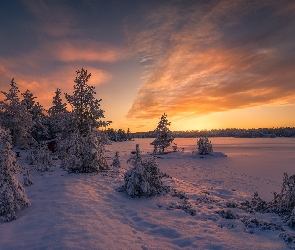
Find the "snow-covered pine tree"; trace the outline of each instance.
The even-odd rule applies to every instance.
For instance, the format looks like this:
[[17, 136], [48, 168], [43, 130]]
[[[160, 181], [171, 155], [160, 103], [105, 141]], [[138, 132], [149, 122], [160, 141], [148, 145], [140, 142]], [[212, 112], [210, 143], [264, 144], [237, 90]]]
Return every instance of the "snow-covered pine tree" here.
[[277, 213], [287, 215], [287, 216], [292, 214], [292, 211], [295, 207], [295, 175], [291, 175], [290, 178], [287, 173], [284, 173], [283, 181], [281, 189], [281, 192], [277, 194], [278, 193], [274, 192], [274, 198], [271, 202], [272, 205]]
[[111, 165], [112, 167], [119, 168], [121, 167], [119, 157], [119, 151], [116, 151], [115, 154], [113, 161]]
[[69, 172], [84, 173], [96, 172], [108, 169], [108, 166], [104, 155], [105, 151], [104, 147], [105, 139], [104, 134], [97, 129], [101, 126], [105, 126], [111, 122], [102, 122], [100, 119], [104, 117], [103, 113], [104, 111], [100, 109], [100, 103], [101, 99], [99, 100], [94, 97], [96, 93], [93, 86], [89, 86], [87, 83], [91, 75], [87, 71], [83, 69], [77, 71], [77, 76], [74, 82], [75, 82], [73, 95], [65, 94], [67, 100], [71, 106], [72, 110], [69, 117], [71, 118], [71, 123], [63, 133], [58, 143], [58, 147], [61, 157], [64, 161], [63, 165]]
[[129, 163], [134, 167], [135, 167], [142, 164], [142, 159], [140, 150], [139, 145], [140, 144], [136, 144], [136, 148], [134, 152], [133, 150], [132, 153], [128, 160], [127, 159], [127, 163]]
[[39, 142], [43, 140], [49, 139], [48, 128], [47, 123], [48, 125], [48, 120], [47, 122], [48, 117], [44, 114], [45, 110], [39, 102], [35, 102], [36, 97], [34, 95], [30, 90], [26, 90], [25, 92], [21, 94], [23, 96], [23, 100], [21, 102], [26, 108], [32, 116], [33, 124], [34, 124], [32, 129], [31, 134], [34, 139]]
[[54, 95], [51, 108], [49, 108], [48, 113], [50, 117], [52, 117], [61, 114], [66, 113], [68, 112], [66, 108], [66, 103], [63, 103], [61, 97], [61, 91], [58, 87], [55, 93], [55, 97]]
[[133, 198], [138, 197], [144, 196], [148, 197], [160, 194], [167, 192], [168, 188], [163, 186], [159, 169], [155, 157], [143, 161], [141, 157], [140, 152], [139, 146], [137, 143], [136, 149], [133, 155], [129, 158], [127, 162], [132, 164], [133, 168], [127, 171], [124, 176], [124, 185], [118, 189], [121, 191], [124, 191]]
[[16, 158], [14, 153], [11, 149], [11, 138], [8, 131], [5, 130], [0, 127], [0, 218], [4, 221], [9, 221], [13, 220], [17, 218], [16, 211], [23, 207], [29, 207], [30, 203], [26, 195], [23, 187], [18, 181], [15, 177], [15, 174], [21, 170], [20, 166], [17, 163]]
[[118, 135], [118, 140], [121, 141], [126, 141], [127, 140], [127, 136], [124, 130], [122, 129], [118, 129], [117, 133]]
[[198, 154], [201, 155], [208, 155], [212, 153], [213, 151], [213, 149], [211, 141], [209, 141], [208, 137], [201, 137], [197, 142], [198, 150]]
[[156, 139], [150, 144], [153, 145], [154, 145], [154, 154], [158, 153], [163, 154], [165, 149], [165, 148], [169, 147], [174, 138], [172, 133], [168, 127], [170, 126], [171, 122], [168, 122], [167, 117], [168, 116], [164, 113], [161, 117], [157, 127], [154, 131], [156, 132]]
[[[57, 88], [57, 89], [54, 96], [52, 101], [52, 105], [48, 110], [47, 112], [49, 116], [48, 118], [48, 122], [49, 132], [50, 138], [54, 139], [58, 137], [62, 136], [62, 134], [65, 130], [67, 131], [72, 122], [71, 114], [67, 111], [66, 107], [66, 103], [63, 103], [61, 97], [61, 90]], [[67, 133], [66, 131], [65, 136]]]
[[23, 100], [21, 102], [26, 108], [27, 110], [31, 110], [33, 107], [35, 103], [34, 99], [35, 99], [37, 98], [33, 96], [35, 95], [29, 90], [27, 90], [23, 93], [20, 94], [23, 96]]
[[118, 140], [118, 138], [116, 130], [112, 128], [108, 128], [106, 132], [108, 135], [109, 140], [117, 142]]
[[1, 93], [5, 95], [5, 100], [0, 102], [0, 125], [4, 128], [9, 130], [12, 136], [12, 143], [14, 146], [17, 145], [23, 148], [28, 148], [29, 144], [34, 143], [34, 139], [32, 138], [31, 133], [34, 123], [32, 119], [32, 116], [25, 105], [20, 100], [18, 96], [19, 92], [20, 92], [13, 78], [11, 81], [10, 86], [11, 86], [8, 92], [1, 91]]
[[27, 159], [28, 163], [33, 166], [35, 170], [43, 172], [48, 171], [49, 171], [52, 166], [53, 168], [52, 157], [51, 153], [49, 150], [46, 144], [40, 143], [28, 154]]
[[75, 80], [74, 90], [73, 95], [65, 94], [66, 99], [72, 108], [72, 112], [80, 134], [87, 134], [93, 128], [97, 128], [103, 126], [103, 122], [99, 119], [104, 118], [104, 110], [100, 109], [100, 105], [101, 99], [96, 99], [94, 95], [96, 94], [94, 86], [89, 86], [87, 83], [90, 77], [91, 77], [91, 73], [88, 74], [88, 71], [83, 69], [77, 71], [77, 76]]
[[128, 127], [126, 134], [126, 136], [127, 140], [131, 140], [132, 139], [130, 130]]
[[42, 105], [38, 104], [40, 103], [39, 102], [35, 103], [30, 111], [34, 124], [33, 128], [31, 133], [34, 139], [39, 142], [50, 138], [49, 133], [48, 118], [49, 117], [44, 114], [45, 110]]
[[93, 130], [85, 135], [78, 132], [70, 135], [68, 139], [63, 141], [64, 144], [63, 147], [67, 148], [68, 153], [64, 155], [62, 166], [64, 168], [70, 173], [90, 173], [97, 172], [109, 169], [107, 162], [104, 155], [105, 150], [104, 146], [101, 142], [101, 132], [97, 130]]

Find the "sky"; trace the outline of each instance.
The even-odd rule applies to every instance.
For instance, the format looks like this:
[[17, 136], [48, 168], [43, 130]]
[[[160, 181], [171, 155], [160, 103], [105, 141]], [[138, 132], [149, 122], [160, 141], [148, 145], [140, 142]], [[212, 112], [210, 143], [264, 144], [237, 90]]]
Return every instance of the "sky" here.
[[[105, 119], [113, 122], [110, 127], [117, 129], [125, 129], [130, 128], [131, 132], [154, 130], [162, 114], [166, 113], [171, 124], [170, 130], [193, 130], [223, 128], [295, 127], [295, 1], [287, 0], [228, 0], [217, 1], [203, 0], [79, 0], [0, 0], [0, 90], [7, 91], [13, 77], [21, 92], [32, 91], [40, 104], [47, 108], [51, 106], [54, 93], [58, 87], [64, 93], [72, 94], [77, 70], [83, 68], [92, 74], [88, 84], [95, 86], [97, 99], [102, 99], [101, 107], [105, 112]], [[0, 101], [5, 98], [1, 94]]]

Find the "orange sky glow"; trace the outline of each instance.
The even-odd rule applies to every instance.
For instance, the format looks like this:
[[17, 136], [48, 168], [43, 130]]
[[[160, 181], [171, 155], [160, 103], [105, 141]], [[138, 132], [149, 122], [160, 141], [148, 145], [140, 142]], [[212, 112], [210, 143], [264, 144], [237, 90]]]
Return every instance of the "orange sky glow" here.
[[154, 130], [161, 116], [165, 111], [171, 124], [171, 130], [193, 130], [227, 128], [295, 127], [295, 4], [291, 1], [232, 1], [228, 0], [214, 1], [135, 1], [93, 1], [76, 4], [70, 1], [19, 1], [4, 1], [0, 3], [0, 49], [0, 90], [7, 91], [12, 77], [22, 92], [29, 88], [45, 108], [49, 108], [56, 88], [60, 88], [63, 93], [72, 93], [76, 70], [83, 68], [92, 74], [89, 84], [96, 86], [97, 99], [102, 99], [101, 107], [105, 112], [105, 120], [113, 120], [111, 128], [130, 128], [132, 132]]

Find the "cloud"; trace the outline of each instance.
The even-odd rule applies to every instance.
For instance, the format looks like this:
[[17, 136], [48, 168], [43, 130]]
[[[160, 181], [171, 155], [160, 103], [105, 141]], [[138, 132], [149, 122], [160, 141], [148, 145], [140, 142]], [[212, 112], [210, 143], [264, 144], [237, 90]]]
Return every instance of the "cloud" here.
[[165, 112], [171, 117], [191, 117], [216, 112], [267, 104], [287, 104], [294, 103], [295, 91], [295, 61], [294, 57], [295, 47], [293, 42], [295, 38], [295, 25], [294, 6], [285, 1], [278, 4], [274, 1], [262, 1], [250, 3], [243, 1], [221, 1], [215, 2], [183, 5], [179, 2], [157, 6], [144, 14], [142, 21], [137, 21], [138, 25], [133, 26], [129, 23], [126, 33], [130, 45], [140, 58], [142, 62], [148, 61], [146, 80], [140, 89], [134, 102], [127, 115], [128, 119], [151, 119], [159, 116]]
[[[3, 76], [2, 80], [0, 82], [1, 90], [8, 90], [10, 86], [9, 85], [10, 81], [14, 76], [17, 85], [22, 93], [28, 89], [38, 98], [35, 100], [39, 102], [46, 108], [50, 107], [52, 103], [52, 98], [57, 88], [61, 89], [63, 93], [73, 93], [73, 88], [74, 82], [76, 75], [76, 70], [80, 69], [78, 65], [72, 65], [70, 66], [65, 66], [59, 67], [56, 71], [44, 74], [45, 75], [39, 74], [33, 75], [29, 74], [10, 72], [12, 71], [5, 69], [7, 68], [0, 67], [0, 71]], [[91, 73], [91, 77], [89, 81], [89, 85], [95, 86], [110, 81], [112, 77], [108, 72], [95, 68], [91, 67], [87, 67], [88, 72]], [[5, 96], [1, 95], [0, 100], [2, 100]]]
[[128, 53], [123, 48], [111, 46], [111, 45], [98, 42], [77, 40], [66, 41], [60, 41], [54, 45], [50, 44], [48, 48], [55, 57], [58, 60], [62, 62], [73, 62], [77, 61], [96, 62], [115, 62], [126, 57]]
[[[0, 71], [2, 76], [0, 80], [1, 90], [7, 90], [11, 79], [14, 78], [19, 87], [22, 92], [28, 89], [34, 93], [40, 103], [46, 107], [51, 106], [52, 97], [56, 88], [61, 88], [63, 92], [71, 93], [74, 81], [76, 75], [75, 71], [83, 67], [93, 74], [90, 79], [90, 84], [96, 86], [103, 83], [109, 82], [112, 78], [111, 73], [100, 68], [97, 64], [99, 62], [113, 63], [125, 58], [126, 54], [121, 48], [112, 46], [102, 43], [90, 41], [74, 40], [64, 40], [66, 39], [55, 42], [45, 42], [41, 44], [33, 50], [26, 53], [21, 54], [16, 57], [0, 57]], [[1, 94], [0, 99], [4, 99]]]
[[26, 7], [28, 11], [32, 14], [35, 20], [27, 23], [29, 29], [33, 29], [34, 31], [34, 35], [38, 36], [38, 34], [42, 36], [45, 35], [52, 37], [64, 37], [68, 35], [80, 35], [81, 30], [76, 28], [79, 26], [78, 23], [77, 13], [75, 13], [74, 9], [67, 6], [61, 1], [48, 1], [39, 0], [35, 1], [23, 1], [23, 3]]

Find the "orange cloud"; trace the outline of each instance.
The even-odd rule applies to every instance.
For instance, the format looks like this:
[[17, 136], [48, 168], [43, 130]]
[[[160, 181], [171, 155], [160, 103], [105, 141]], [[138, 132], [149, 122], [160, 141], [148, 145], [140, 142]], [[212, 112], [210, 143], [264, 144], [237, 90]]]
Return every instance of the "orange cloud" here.
[[[61, 89], [63, 93], [72, 93], [73, 91], [74, 80], [76, 76], [76, 70], [81, 68], [77, 65], [73, 65], [71, 66], [67, 66], [59, 67], [57, 71], [51, 73], [44, 76], [40, 75], [34, 75], [23, 73], [16, 73], [6, 69], [0, 66], [0, 71], [4, 77], [0, 81], [1, 86], [1, 90], [8, 90], [10, 86], [9, 85], [10, 81], [14, 76], [17, 85], [22, 93], [28, 89], [37, 97], [36, 101], [37, 101], [46, 108], [51, 107], [53, 95], [57, 88]], [[112, 77], [108, 72], [98, 69], [92, 67], [88, 67], [84, 69], [86, 69], [91, 73], [91, 77], [88, 83], [95, 86], [110, 81]], [[4, 99], [4, 95], [0, 95], [0, 100]]]
[[[148, 58], [150, 62], [146, 79], [127, 115], [127, 119], [150, 119], [158, 117], [165, 112], [171, 117], [191, 117], [216, 112], [267, 104], [282, 103], [287, 104], [294, 103], [295, 93], [295, 71], [295, 60], [293, 56], [295, 49], [293, 42], [295, 35], [295, 16], [288, 15], [288, 24], [281, 15], [281, 22], [272, 24], [273, 15], [279, 15], [280, 10], [286, 8], [284, 4], [278, 5], [274, 2], [263, 2], [253, 5], [247, 4], [243, 1], [236, 1], [234, 5], [229, 1], [223, 1], [216, 4], [184, 6], [188, 9], [183, 9], [181, 5], [164, 6], [167, 12], [160, 8], [155, 10], [144, 19], [147, 23], [141, 31], [133, 27], [126, 31], [132, 47], [142, 58]], [[255, 16], [261, 23], [260, 27], [247, 17], [252, 14], [254, 10], [258, 12], [263, 8], [271, 10], [269, 16]]]
[[93, 42], [78, 40], [70, 41], [62, 41], [58, 43], [54, 44], [48, 44], [48, 49], [54, 56], [58, 60], [62, 62], [70, 62], [81, 61], [90, 62], [94, 61], [107, 62], [115, 62], [127, 56], [127, 52], [123, 49], [118, 47], [113, 47], [109, 45], [97, 42]]

